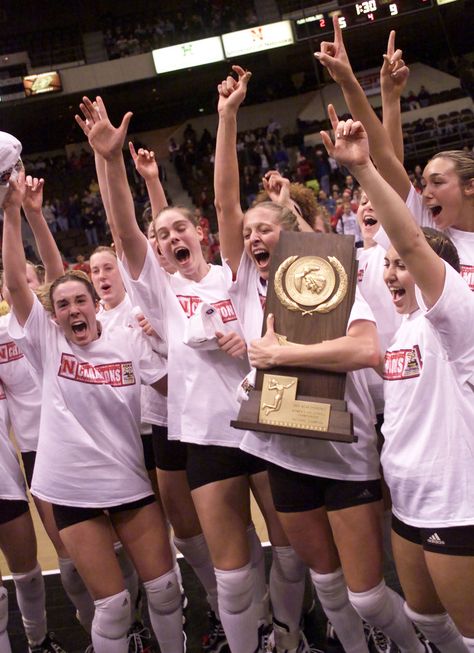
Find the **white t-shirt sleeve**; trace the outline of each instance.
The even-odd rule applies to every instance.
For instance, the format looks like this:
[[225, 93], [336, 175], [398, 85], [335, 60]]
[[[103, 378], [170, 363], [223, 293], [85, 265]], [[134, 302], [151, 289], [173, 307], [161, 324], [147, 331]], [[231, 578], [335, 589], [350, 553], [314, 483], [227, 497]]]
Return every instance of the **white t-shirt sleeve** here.
[[[424, 206], [422, 197], [411, 184], [409, 193], [405, 202], [406, 206], [410, 211], [416, 223], [421, 227], [434, 227], [430, 210], [425, 206]], [[374, 240], [386, 250], [389, 250], [391, 244], [388, 236], [382, 225], [374, 236]]]
[[426, 317], [437, 331], [450, 362], [459, 363], [463, 371], [470, 378], [474, 373], [474, 340], [472, 336], [472, 326], [474, 322], [474, 295], [462, 278], [448, 263], [444, 262], [446, 270], [445, 285], [442, 293], [435, 305], [428, 309], [425, 305], [421, 291], [416, 286], [416, 293], [418, 304]]
[[369, 305], [362, 295], [358, 287], [357, 286], [354, 303], [352, 307], [347, 326], [347, 331], [353, 322], [360, 320], [365, 320], [370, 321], [375, 323], [376, 321], [372, 311]]
[[136, 352], [137, 360], [139, 364], [141, 382], [146, 385], [150, 385], [162, 378], [167, 374], [167, 364], [166, 360], [153, 350], [151, 345], [150, 338], [139, 329], [130, 328], [130, 337], [132, 341], [133, 350]]
[[9, 326], [9, 334], [18, 345], [30, 364], [37, 372], [41, 372], [43, 368], [43, 354], [46, 344], [52, 331], [57, 328], [52, 321], [49, 314], [44, 308], [35, 295], [31, 311], [26, 322], [23, 327], [19, 323], [13, 311]]

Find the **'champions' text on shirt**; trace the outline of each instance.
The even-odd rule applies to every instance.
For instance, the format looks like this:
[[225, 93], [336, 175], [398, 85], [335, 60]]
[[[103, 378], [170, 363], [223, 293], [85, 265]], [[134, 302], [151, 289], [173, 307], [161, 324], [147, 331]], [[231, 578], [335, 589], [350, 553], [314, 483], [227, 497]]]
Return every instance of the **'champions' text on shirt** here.
[[128, 361], [102, 364], [94, 366], [87, 362], [79, 362], [74, 355], [63, 353], [61, 357], [61, 361], [58, 375], [64, 378], [90, 384], [109, 385], [113, 387], [122, 387], [136, 384], [132, 363]]

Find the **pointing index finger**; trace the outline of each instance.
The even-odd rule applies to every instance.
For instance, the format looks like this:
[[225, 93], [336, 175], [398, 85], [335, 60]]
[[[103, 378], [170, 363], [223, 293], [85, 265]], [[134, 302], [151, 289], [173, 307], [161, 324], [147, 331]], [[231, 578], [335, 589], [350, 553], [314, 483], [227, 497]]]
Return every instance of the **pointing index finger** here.
[[333, 105], [329, 103], [328, 108], [328, 114], [331, 122], [332, 128], [335, 133], [339, 120], [337, 114]]
[[391, 30], [389, 35], [387, 47], [387, 55], [389, 59], [389, 62], [392, 63], [392, 59], [395, 49], [395, 38], [396, 34], [395, 30]]

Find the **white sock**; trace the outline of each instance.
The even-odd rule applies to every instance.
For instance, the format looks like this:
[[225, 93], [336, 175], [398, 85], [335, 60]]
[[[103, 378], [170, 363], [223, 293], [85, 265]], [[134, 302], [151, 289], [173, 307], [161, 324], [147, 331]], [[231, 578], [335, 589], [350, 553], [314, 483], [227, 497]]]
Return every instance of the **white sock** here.
[[269, 583], [274, 622], [275, 643], [278, 649], [289, 650], [298, 646], [300, 637], [300, 624], [305, 586], [306, 567], [291, 546], [278, 547], [272, 545], [272, 562]]
[[437, 614], [420, 614], [411, 609], [405, 601], [404, 606], [404, 610], [408, 618], [414, 623], [427, 639], [431, 642], [443, 653], [466, 653], [466, 648], [461, 635], [459, 631], [450, 617], [447, 613]]
[[310, 574], [320, 602], [327, 617], [331, 622], [345, 650], [354, 653], [369, 653], [365, 637], [362, 621], [349, 601], [348, 592], [343, 573], [341, 567], [334, 572], [327, 574], [320, 574], [311, 569]]
[[91, 633], [94, 653], [128, 653], [128, 643], [126, 634], [130, 625], [130, 598], [128, 590], [123, 590], [117, 594], [101, 599], [94, 601], [95, 609], [95, 613]]
[[463, 637], [463, 641], [469, 653], [474, 653], [474, 638]]
[[222, 624], [232, 653], [254, 653], [258, 645], [258, 617], [256, 607], [253, 602], [254, 582], [255, 576], [250, 563], [241, 568], [233, 570], [223, 570], [215, 569], [218, 590], [219, 612]]
[[8, 635], [7, 631], [8, 617], [8, 593], [5, 587], [0, 585], [0, 651], [3, 653], [11, 653], [11, 649]]
[[206, 541], [202, 533], [194, 537], [185, 539], [174, 537], [174, 542], [177, 548], [181, 553], [186, 561], [192, 568], [202, 584], [207, 594], [207, 600], [211, 608], [218, 617], [219, 614], [218, 607], [216, 577]]
[[91, 632], [93, 618], [95, 609], [94, 602], [73, 562], [70, 558], [58, 558], [59, 567], [61, 580], [64, 590], [76, 609], [78, 619], [83, 628], [89, 633]]
[[38, 645], [42, 643], [46, 635], [47, 629], [46, 623], [45, 600], [45, 591], [44, 580], [42, 576], [41, 568], [38, 563], [33, 570], [25, 573], [13, 573], [12, 577], [14, 581], [16, 590], [17, 602], [21, 613], [26, 635], [30, 646]]
[[126, 589], [129, 591], [131, 604], [131, 615], [132, 623], [135, 618], [135, 609], [138, 603], [139, 589], [139, 580], [138, 575], [132, 562], [125, 550], [121, 542], [114, 542], [114, 549], [121, 569]]
[[149, 612], [151, 623], [160, 648], [161, 653], [183, 653], [184, 647], [184, 640], [181, 601], [181, 595], [178, 580], [175, 572], [172, 568], [170, 571], [155, 579], [143, 583], [147, 596]]
[[[169, 536], [170, 546], [172, 554], [175, 572], [176, 572], [181, 591], [183, 591], [183, 581], [180, 567], [177, 558], [177, 549], [173, 538], [169, 530]], [[169, 523], [167, 528], [170, 529]]]
[[424, 648], [417, 636], [415, 630], [403, 610], [403, 598], [386, 586], [384, 579], [378, 585], [365, 592], [355, 593], [348, 590], [349, 599], [359, 614], [367, 623], [380, 629], [395, 642], [402, 652], [413, 653], [417, 652], [424, 653]]
[[268, 625], [271, 621], [269, 593], [268, 595], [266, 580], [264, 551], [260, 540], [252, 522], [247, 529], [247, 535], [249, 543], [250, 555], [250, 560], [254, 576], [254, 592], [253, 601], [257, 610], [258, 620], [258, 626], [263, 625]]

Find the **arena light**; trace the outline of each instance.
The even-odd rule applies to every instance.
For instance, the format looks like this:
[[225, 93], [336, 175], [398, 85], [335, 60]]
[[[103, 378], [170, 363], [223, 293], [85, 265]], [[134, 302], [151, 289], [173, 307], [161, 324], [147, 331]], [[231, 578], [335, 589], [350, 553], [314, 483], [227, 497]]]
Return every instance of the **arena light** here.
[[222, 35], [225, 54], [227, 58], [232, 58], [247, 54], [254, 53], [266, 50], [290, 45], [294, 43], [294, 38], [290, 20], [286, 20], [266, 25], [259, 26]]
[[220, 37], [212, 37], [158, 49], [152, 52], [156, 72], [159, 74], [199, 66], [224, 60], [224, 54]]

